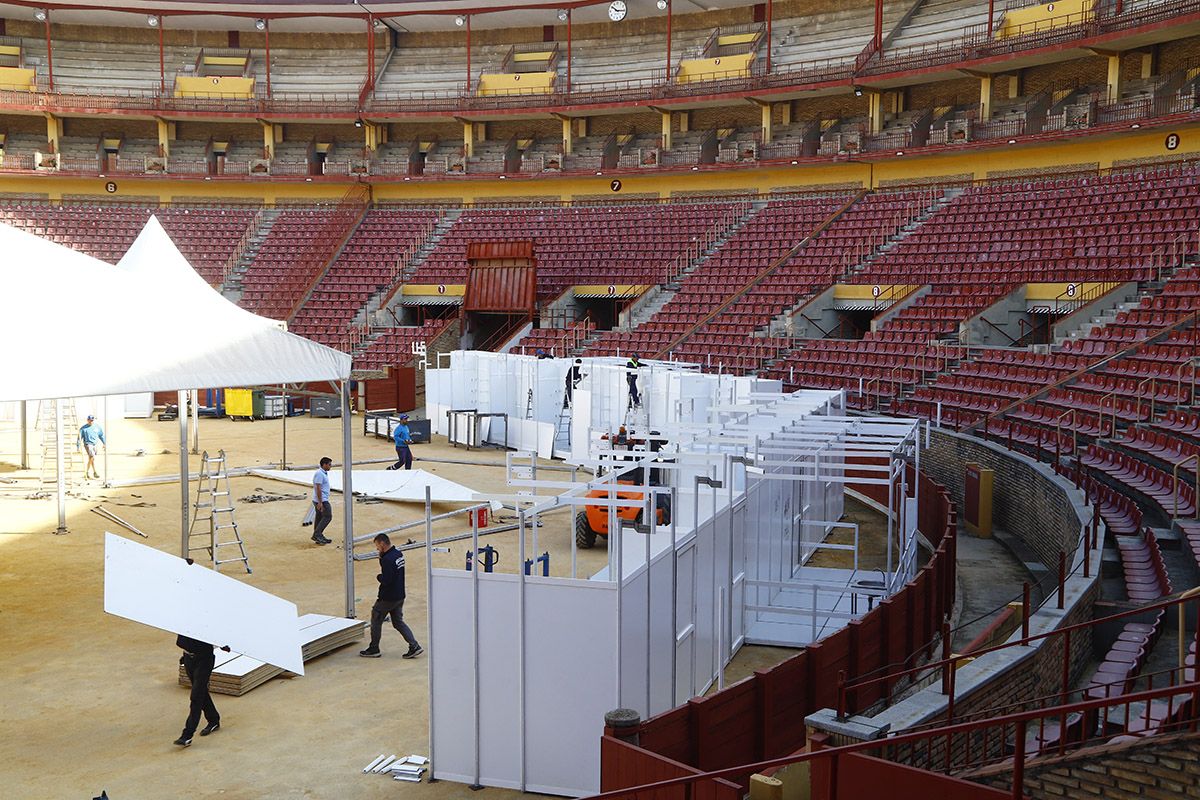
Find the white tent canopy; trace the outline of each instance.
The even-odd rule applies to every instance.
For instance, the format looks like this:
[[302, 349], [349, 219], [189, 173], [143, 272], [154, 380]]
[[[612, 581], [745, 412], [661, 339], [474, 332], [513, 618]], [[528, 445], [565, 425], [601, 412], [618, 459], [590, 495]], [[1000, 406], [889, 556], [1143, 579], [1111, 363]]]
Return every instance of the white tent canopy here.
[[[0, 377], [0, 401], [46, 400], [172, 390], [180, 392], [181, 409], [184, 390], [327, 381], [340, 382], [343, 406], [348, 408], [351, 356], [284, 331], [279, 323], [241, 309], [208, 286], [179, 251], [156, 218], [151, 219], [117, 266], [0, 223], [0, 252], [5, 253], [0, 315], [11, 331], [19, 331], [26, 341], [11, 344]], [[188, 555], [188, 474], [186, 414], [180, 416], [181, 555]], [[353, 503], [344, 507], [346, 547], [346, 615], [354, 617], [352, 557]], [[63, 432], [60, 413], [57, 448], [59, 455], [58, 482], [59, 532], [66, 532], [65, 489], [62, 465]], [[352, 489], [350, 419], [343, 413], [342, 435], [347, 487]]]
[[239, 308], [214, 291], [193, 270], [156, 220], [152, 218], [117, 268], [102, 261], [0, 223], [0, 251], [5, 254], [4, 292], [0, 292], [0, 317], [9, 329], [30, 337], [23, 346], [10, 347], [0, 379], [0, 401], [47, 399], [153, 391], [348, 379], [351, 360], [348, 355], [281, 330], [277, 323]]

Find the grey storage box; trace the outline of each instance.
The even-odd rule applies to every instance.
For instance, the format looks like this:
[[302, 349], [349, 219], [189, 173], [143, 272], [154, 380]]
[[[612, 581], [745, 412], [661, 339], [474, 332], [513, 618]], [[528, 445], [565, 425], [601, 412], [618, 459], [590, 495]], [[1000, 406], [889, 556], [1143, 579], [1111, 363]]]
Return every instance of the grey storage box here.
[[312, 417], [329, 418], [341, 417], [341, 404], [339, 398], [332, 398], [316, 397], [311, 399], [310, 406], [310, 413]]
[[431, 422], [427, 419], [414, 420], [410, 419], [408, 423], [411, 437], [414, 443], [426, 443], [430, 442], [431, 436]]

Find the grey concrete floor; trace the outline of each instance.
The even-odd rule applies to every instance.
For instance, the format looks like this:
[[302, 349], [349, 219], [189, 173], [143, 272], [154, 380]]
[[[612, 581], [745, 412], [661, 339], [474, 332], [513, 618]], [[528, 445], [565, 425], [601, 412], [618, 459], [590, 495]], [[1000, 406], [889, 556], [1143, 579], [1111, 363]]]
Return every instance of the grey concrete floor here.
[[[1021, 599], [1023, 582], [1036, 583], [1037, 579], [1017, 556], [1000, 541], [1004, 536], [1003, 531], [997, 531], [997, 536], [989, 539], [975, 536], [960, 527], [957, 543], [958, 577], [961, 606], [958, 625], [953, 636], [952, 645], [956, 651], [960, 651], [986, 628], [1010, 601]], [[1036, 605], [1039, 596], [1035, 589], [1031, 601]]]

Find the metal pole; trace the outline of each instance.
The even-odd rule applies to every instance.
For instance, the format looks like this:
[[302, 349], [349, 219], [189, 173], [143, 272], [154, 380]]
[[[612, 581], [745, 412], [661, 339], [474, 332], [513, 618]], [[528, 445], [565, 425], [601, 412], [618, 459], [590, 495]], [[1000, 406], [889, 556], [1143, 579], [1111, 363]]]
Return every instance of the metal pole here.
[[719, 691], [724, 689], [724, 676], [725, 654], [724, 650], [727, 646], [723, 636], [723, 623], [725, 600], [725, 587], [718, 587], [716, 610], [716, 629], [715, 633], [717, 654], [717, 687]]
[[165, 94], [165, 67], [164, 44], [163, 24], [166, 18], [160, 15], [158, 27], [158, 39], [160, 67], [160, 92]]
[[678, 566], [677, 561], [678, 555], [676, 535], [676, 521], [678, 509], [677, 494], [677, 487], [672, 486], [670, 495], [671, 501], [671, 519], [669, 531], [671, 539], [671, 619], [672, 623], [671, 664], [671, 708], [679, 702], [677, 694], [678, 624]]
[[[286, 470], [286, 444], [287, 440], [286, 433], [286, 429], [288, 414], [288, 396], [284, 387], [283, 394], [282, 442], [281, 443], [282, 447], [280, 467], [281, 470]], [[311, 399], [310, 401], [310, 409], [311, 407]]]
[[199, 398], [198, 389], [192, 389], [191, 394], [192, 440], [191, 454], [199, 454], [199, 434], [198, 430], [199, 418]]
[[27, 401], [23, 400], [20, 403], [20, 465], [22, 469], [29, 469], [28, 448], [28, 412]]
[[1016, 725], [1015, 738], [1015, 755], [1012, 767], [1012, 780], [1011, 795], [1014, 800], [1022, 800], [1024, 796], [1023, 788], [1024, 780], [1025, 753], [1026, 749], [1025, 742], [1027, 730], [1027, 724], [1026, 720], [1020, 720]]
[[[476, 789], [482, 788], [480, 780], [480, 704], [479, 643], [479, 575], [480, 569], [479, 558], [479, 516], [477, 511], [471, 511], [470, 515], [472, 522], [472, 601], [473, 679], [474, 749], [474, 781], [469, 788]], [[427, 594], [431, 599], [433, 591], [429, 590]], [[426, 550], [432, 549], [428, 542]]]
[[374, 31], [374, 16], [369, 13], [366, 19], [367, 25], [367, 73], [364, 84], [367, 89], [374, 89], [374, 84], [375, 65], [374, 40], [375, 36]]
[[266, 89], [268, 99], [272, 98], [271, 68], [270, 41], [270, 20], [268, 17], [264, 22], [265, 52]]
[[54, 400], [56, 440], [55, 447], [56, 471], [56, 494], [58, 519], [56, 534], [64, 534], [68, 532], [66, 521], [66, 492], [63, 423], [62, 400]]
[[[434, 691], [435, 669], [434, 660], [437, 647], [433, 645], [434, 629], [432, 594], [432, 579], [433, 573], [432, 558], [433, 548], [431, 487], [425, 487], [426, 547], [427, 636], [429, 644], [428, 679], [428, 693], [430, 706], [429, 721], [429, 761], [434, 764], [435, 734]], [[343, 419], [348, 409], [346, 384], [343, 380], [342, 385], [343, 409]], [[353, 501], [348, 491], [344, 491], [347, 506], [352, 505]], [[436, 773], [431, 773], [430, 780], [436, 780]], [[347, 553], [350, 550], [348, 537]], [[344, 424], [344, 430], [349, 430]], [[476, 658], [476, 668], [479, 663]]]
[[[354, 503], [352, 485], [352, 448], [349, 386], [348, 381], [340, 381], [339, 388], [341, 402], [343, 462], [343, 499], [345, 576], [345, 588], [346, 618], [355, 619], [355, 601], [353, 543], [354, 532], [353, 515]], [[429, 668], [432, 683], [432, 663]], [[430, 744], [432, 761], [432, 734]]]
[[[109, 484], [108, 453], [108, 448], [106, 443], [104, 443], [103, 463], [104, 475], [102, 485], [108, 488]], [[108, 424], [109, 420], [109, 396], [105, 395], [103, 401], [103, 416], [104, 424]]]
[[883, 0], [875, 0], [874, 19], [874, 31], [873, 40], [874, 48], [877, 52], [882, 49], [882, 34], [883, 12]]
[[646, 488], [645, 497], [647, 501], [645, 516], [649, 524], [648, 532], [645, 537], [646, 541], [645, 553], [646, 561], [646, 647], [645, 681], [646, 705], [645, 714], [647, 718], [652, 715], [651, 696], [651, 634], [652, 616], [651, 611], [652, 603], [650, 566], [651, 556], [651, 540], [655, 529], [656, 517], [654, 496], [649, 492], [649, 464], [644, 469], [644, 484]]
[[732, 651], [733, 633], [733, 625], [732, 594], [734, 575], [734, 541], [733, 518], [734, 497], [733, 484], [733, 460], [731, 455], [727, 453], [724, 456], [724, 478], [728, 494], [728, 509], [729, 523], [728, 546], [728, 564], [726, 580], [729, 601], [727, 611], [729, 636], [726, 644], [728, 650]]
[[766, 40], [765, 71], [768, 75], [771, 71], [772, 49], [772, 27], [773, 5], [773, 0], [767, 0], [766, 5]]
[[[892, 542], [895, 528], [893, 522], [897, 514], [895, 506], [895, 475], [893, 470], [889, 470], [888, 498], [887, 536], [886, 549], [886, 567], [889, 585], [892, 579], [893, 565]], [[903, 503], [903, 497], [900, 502]]]
[[[615, 576], [610, 569], [610, 578], [616, 581], [616, 624], [615, 673], [616, 707], [622, 707], [622, 625], [623, 603], [623, 542], [615, 505], [609, 505], [609, 542], [610, 558], [615, 565]], [[615, 498], [610, 481], [609, 499], [611, 503]]]
[[465, 94], [469, 95], [471, 91], [472, 76], [471, 73], [471, 14], [465, 15], [466, 37], [466, 75]]
[[[666, 83], [671, 83], [671, 0], [667, 0], [667, 70]], [[49, 41], [49, 34], [47, 34], [47, 41]]]
[[181, 557], [187, 559], [189, 555], [188, 529], [189, 525], [189, 476], [188, 443], [187, 394], [186, 390], [177, 390], [177, 416], [179, 428], [180, 493], [181, 531]]
[[48, 90], [54, 92], [54, 83], [53, 62], [51, 36], [51, 21], [50, 23], [51, 10], [46, 7], [44, 25], [47, 50], [47, 64]]
[[569, 94], [571, 90], [572, 68], [572, 9], [567, 9], [567, 53], [566, 76], [566, 90]]
[[526, 791], [526, 739], [525, 672], [526, 638], [525, 628], [526, 588], [525, 562], [526, 556], [525, 537], [526, 513], [524, 509], [518, 512], [519, 549], [518, 560], [518, 613], [517, 617], [518, 663], [517, 689], [518, 698], [519, 750], [520, 755], [519, 774], [520, 791]]

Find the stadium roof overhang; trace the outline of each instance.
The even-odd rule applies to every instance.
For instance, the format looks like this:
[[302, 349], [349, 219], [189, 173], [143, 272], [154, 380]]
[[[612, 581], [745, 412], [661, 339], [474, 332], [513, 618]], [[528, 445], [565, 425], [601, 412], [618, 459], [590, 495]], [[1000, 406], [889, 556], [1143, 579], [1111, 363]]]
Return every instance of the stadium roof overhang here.
[[[457, 31], [456, 17], [469, 15], [475, 28], [507, 28], [561, 24], [557, 12], [570, 10], [573, 24], [609, 22], [607, 14], [608, 0], [379, 0], [360, 2], [353, 0], [265, 0], [253, 4], [211, 0], [123, 0], [116, 4], [76, 0], [61, 2], [40, 2], [36, 0], [9, 0], [0, 4], [0, 16], [16, 18], [32, 14], [34, 9], [49, 9], [54, 22], [97, 25], [144, 26], [146, 15], [163, 15], [165, 28], [254, 30], [256, 19], [270, 20], [273, 31], [362, 32], [367, 19], [374, 19], [401, 31]], [[670, 11], [677, 14], [753, 6], [752, 0], [671, 0]], [[664, 15], [653, 0], [631, 0], [625, 22]]]

